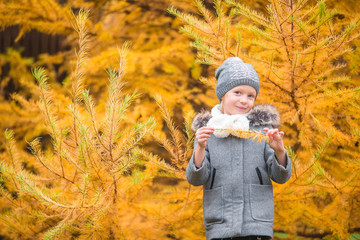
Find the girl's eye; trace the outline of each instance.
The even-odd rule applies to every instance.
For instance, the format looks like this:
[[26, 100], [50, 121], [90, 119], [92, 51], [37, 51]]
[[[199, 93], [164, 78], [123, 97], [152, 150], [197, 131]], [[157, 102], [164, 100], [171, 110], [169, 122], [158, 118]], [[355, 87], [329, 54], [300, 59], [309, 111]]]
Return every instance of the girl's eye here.
[[254, 95], [248, 95], [249, 98], [254, 98]]
[[235, 94], [241, 94], [241, 92], [237, 91], [236, 90]]

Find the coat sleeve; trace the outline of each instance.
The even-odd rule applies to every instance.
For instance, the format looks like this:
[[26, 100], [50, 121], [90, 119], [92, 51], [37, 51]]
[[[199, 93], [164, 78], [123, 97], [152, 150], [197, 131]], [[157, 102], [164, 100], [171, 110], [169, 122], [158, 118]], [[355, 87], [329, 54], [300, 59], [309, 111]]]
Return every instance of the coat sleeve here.
[[193, 153], [186, 170], [186, 176], [189, 183], [195, 186], [199, 186], [205, 184], [208, 179], [210, 175], [211, 170], [209, 169], [211, 168], [210, 163], [210, 158], [208, 149], [206, 146], [205, 152], [205, 156], [201, 167], [200, 168], [196, 167], [195, 163], [194, 162], [195, 151], [197, 143], [197, 141], [195, 140]]
[[282, 184], [286, 182], [290, 179], [291, 176], [292, 166], [290, 159], [287, 152], [286, 153], [286, 167], [282, 166], [278, 161], [275, 154], [274, 150], [266, 143], [265, 146], [265, 158], [269, 173], [270, 178], [277, 183]]

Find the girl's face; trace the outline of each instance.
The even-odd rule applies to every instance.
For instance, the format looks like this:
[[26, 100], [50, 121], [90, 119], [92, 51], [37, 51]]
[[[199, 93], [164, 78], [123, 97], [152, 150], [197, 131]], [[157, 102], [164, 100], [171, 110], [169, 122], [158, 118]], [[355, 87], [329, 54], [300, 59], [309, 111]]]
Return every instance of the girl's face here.
[[252, 87], [247, 85], [240, 85], [233, 88], [226, 93], [221, 99], [221, 109], [224, 114], [232, 115], [239, 114], [244, 114], [249, 112], [252, 108], [254, 104], [256, 94], [256, 90]]

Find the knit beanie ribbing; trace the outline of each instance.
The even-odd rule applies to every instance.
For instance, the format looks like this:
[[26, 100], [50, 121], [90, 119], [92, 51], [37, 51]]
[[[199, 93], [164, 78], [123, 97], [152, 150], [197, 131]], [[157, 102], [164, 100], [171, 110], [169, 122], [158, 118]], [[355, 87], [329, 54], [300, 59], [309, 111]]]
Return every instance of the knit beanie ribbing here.
[[224, 61], [222, 65], [216, 70], [215, 76], [217, 80], [216, 90], [216, 94], [220, 102], [222, 96], [226, 94], [230, 90], [235, 87], [241, 85], [248, 85], [254, 87], [256, 91], [255, 100], [258, 94], [260, 86], [260, 82], [259, 77], [257, 73], [251, 64], [245, 63], [238, 57], [230, 57]]

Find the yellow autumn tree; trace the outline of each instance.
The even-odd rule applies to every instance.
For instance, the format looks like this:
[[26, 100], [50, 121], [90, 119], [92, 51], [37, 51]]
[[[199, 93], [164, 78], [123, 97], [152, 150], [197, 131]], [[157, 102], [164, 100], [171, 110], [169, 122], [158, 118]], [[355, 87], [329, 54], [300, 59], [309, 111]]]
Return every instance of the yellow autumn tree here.
[[[285, 1], [271, 0], [266, 8], [266, 14], [260, 13], [235, 0], [214, 0], [214, 10], [208, 9], [201, 0], [196, 0], [197, 14], [191, 14], [170, 7], [169, 12], [183, 21], [184, 25], [181, 30], [193, 40], [192, 46], [197, 50], [197, 58], [199, 62], [210, 65], [214, 69], [230, 56], [237, 56], [254, 65], [261, 78], [261, 89], [258, 101], [274, 104], [280, 111], [282, 119], [282, 129], [286, 134], [284, 138], [294, 166], [292, 178], [286, 185], [275, 185], [274, 193], [276, 212], [274, 227], [276, 231], [289, 233], [291, 239], [297, 235], [320, 237], [331, 236], [341, 239], [349, 238], [350, 234], [358, 230], [359, 203], [355, 200], [359, 197], [359, 177], [357, 172], [360, 166], [358, 149], [359, 141], [359, 79], [350, 75], [350, 70], [359, 57], [356, 47], [356, 40], [359, 35], [359, 15], [348, 21], [341, 21], [337, 10], [327, 8], [326, 1], [311, 2], [306, 0], [293, 0]], [[202, 82], [214, 88], [216, 80], [212, 77], [202, 77]]]
[[[195, 107], [200, 108], [202, 102], [206, 102], [206, 95], [199, 94], [205, 91], [196, 81], [202, 69], [201, 65], [195, 62], [195, 57], [191, 50], [187, 48], [189, 41], [179, 33], [176, 27], [179, 22], [165, 10], [172, 4], [190, 10], [192, 6], [186, 2], [166, 0], [152, 2], [119, 0], [113, 1], [65, 1], [47, 0], [25, 1], [0, 1], [0, 27], [2, 31], [14, 25], [19, 27], [19, 33], [14, 41], [18, 41], [31, 30], [35, 30], [43, 34], [56, 34], [63, 37], [64, 50], [55, 54], [43, 53], [33, 58], [23, 57], [21, 51], [13, 49], [5, 55], [0, 57], [1, 66], [11, 65], [9, 73], [2, 85], [17, 86], [14, 90], [6, 93], [7, 97], [1, 100], [2, 110], [15, 121], [9, 123], [4, 116], [0, 118], [0, 128], [22, 129], [22, 134], [28, 139], [38, 136], [46, 135], [35, 108], [22, 100], [36, 96], [34, 83], [29, 73], [30, 68], [37, 65], [46, 66], [50, 77], [49, 81], [57, 92], [61, 94], [71, 90], [71, 80], [70, 75], [75, 59], [72, 49], [77, 45], [77, 37], [71, 29], [71, 9], [91, 9], [91, 15], [89, 19], [89, 32], [91, 39], [89, 46], [89, 58], [84, 69], [88, 77], [86, 83], [94, 95], [101, 99], [106, 89], [106, 74], [103, 70], [108, 66], [116, 66], [116, 45], [120, 41], [129, 41], [132, 49], [128, 56], [128, 66], [127, 75], [129, 80], [124, 87], [125, 92], [136, 89], [143, 94], [136, 100], [141, 106], [137, 104], [128, 116], [134, 119], [141, 119], [151, 115], [160, 120], [160, 115], [156, 110], [156, 105], [153, 100], [154, 94], [160, 94], [167, 99], [172, 112], [177, 113], [177, 121], [181, 123], [183, 113]], [[22, 111], [24, 109], [34, 109], [33, 115]], [[10, 107], [8, 99], [16, 99]], [[199, 96], [195, 98], [193, 92], [197, 92]], [[24, 121], [28, 124], [18, 124]], [[34, 120], [28, 123], [29, 118]]]
[[62, 97], [67, 104], [67, 116], [58, 115], [57, 101], [48, 83], [49, 78], [44, 68], [38, 67], [33, 69], [33, 74], [37, 82], [40, 100], [36, 103], [40, 109], [51, 138], [51, 147], [42, 144], [40, 138], [36, 138], [28, 143], [35, 160], [36, 171], [32, 172], [22, 166], [24, 156], [17, 148], [14, 138], [14, 131], [5, 131], [7, 154], [1, 154], [0, 169], [0, 187], [2, 210], [0, 214], [0, 233], [12, 239], [69, 239], [73, 238], [90, 239], [124, 239], [130, 236], [137, 239], [137, 229], [141, 224], [136, 206], [131, 201], [149, 181], [159, 168], [166, 165], [154, 157], [146, 156], [138, 145], [154, 126], [152, 118], [145, 122], [133, 122], [125, 117], [129, 106], [138, 96], [137, 92], [125, 96], [122, 92], [126, 63], [127, 44], [118, 50], [119, 65], [117, 69], [108, 68], [108, 91], [104, 112], [96, 106], [95, 100], [85, 86], [84, 67], [86, 63], [89, 37], [87, 30], [88, 12], [81, 10], [77, 16], [74, 26], [79, 36], [79, 46], [77, 52], [77, 59], [71, 79], [73, 91]]
[[[150, 115], [161, 118], [160, 111], [153, 99], [154, 93], [161, 93], [170, 109], [166, 110], [168, 117], [175, 114], [175, 121], [182, 122], [184, 112], [193, 106], [198, 107], [206, 100], [207, 95], [199, 95], [205, 90], [195, 81], [201, 70], [200, 65], [194, 62], [195, 58], [191, 50], [187, 49], [188, 41], [178, 33], [176, 20], [165, 11], [171, 1], [161, 1], [153, 3], [118, 1], [109, 1], [100, 3], [79, 1], [61, 4], [57, 1], [1, 1], [1, 28], [19, 24], [20, 30], [17, 40], [33, 29], [49, 34], [60, 34], [66, 37], [65, 44], [74, 47], [78, 44], [77, 34], [72, 31], [70, 8], [92, 8], [91, 15], [87, 22], [87, 28], [91, 41], [86, 42], [88, 52], [86, 62], [81, 68], [86, 77], [82, 79], [84, 85], [88, 86], [99, 111], [98, 120], [101, 120], [106, 96], [106, 74], [103, 68], [116, 65], [117, 51], [115, 45], [122, 40], [130, 40], [133, 49], [128, 55], [127, 84], [123, 86], [122, 92], [131, 92], [130, 89], [137, 88], [142, 94], [135, 99], [136, 104], [131, 105], [126, 115], [128, 119], [145, 119]], [[76, 74], [71, 75], [78, 59], [72, 50], [60, 52], [55, 55], [43, 54], [36, 59], [31, 59], [21, 56], [21, 51], [11, 50], [3, 59], [3, 64], [11, 63], [11, 74], [7, 79], [19, 85], [18, 92], [11, 95], [12, 101], [2, 101], [3, 113], [1, 117], [1, 128], [15, 129], [18, 148], [15, 152], [19, 155], [18, 168], [36, 175], [43, 174], [42, 166], [21, 150], [27, 147], [23, 138], [27, 140], [41, 136], [41, 144], [45, 152], [50, 151], [52, 138], [43, 122], [44, 117], [40, 114], [36, 99], [40, 97], [40, 93], [30, 73], [29, 69], [35, 65], [45, 65], [47, 69], [47, 82], [52, 88], [51, 94], [55, 103], [52, 107], [59, 119], [69, 119], [68, 109], [63, 107], [78, 101], [73, 87]], [[173, 189], [168, 187], [169, 173], [164, 171], [157, 175], [166, 175], [165, 184], [166, 189], [155, 193], [142, 185], [128, 185], [133, 189], [126, 202], [135, 208], [127, 215], [114, 213], [128, 232], [123, 235], [134, 239], [152, 236], [170, 237], [178, 234], [179, 226], [183, 225], [180, 236], [196, 236], [196, 226], [187, 220], [200, 208], [191, 209], [187, 212], [188, 193], [197, 199], [197, 207], [200, 203], [198, 191], [189, 193], [188, 185]], [[41, 236], [43, 230], [42, 226], [29, 224], [28, 228], [22, 229], [14, 219], [19, 216], [10, 217], [6, 214], [13, 214], [13, 208], [7, 208], [9, 201], [17, 201], [13, 198], [18, 194], [16, 190], [10, 188], [9, 193], [15, 196], [5, 199], [1, 204], [1, 209], [4, 209], [3, 230], [8, 236], [31, 237]], [[166, 156], [167, 161], [172, 161], [171, 167], [160, 164], [163, 168], [176, 171], [171, 176], [174, 181], [184, 183], [184, 169], [190, 149], [183, 154], [178, 154], [175, 158]], [[154, 171], [151, 166], [148, 170], [138, 161], [132, 179], [137, 182]], [[6, 146], [8, 150], [15, 148], [11, 132], [9, 132]], [[139, 159], [151, 156], [155, 160], [160, 158], [138, 150]], [[72, 104], [72, 111], [76, 112], [82, 100], [77, 104]], [[191, 9], [192, 5], [178, 3], [186, 9]], [[169, 211], [177, 213], [169, 218], [165, 217]], [[74, 119], [71, 130], [78, 132]], [[159, 134], [155, 137], [161, 142], [165, 138]], [[184, 146], [173, 145], [176, 152]], [[29, 227], [40, 235], [27, 232]], [[152, 197], [156, 194], [159, 201], [155, 202]], [[158, 143], [147, 144], [147, 148], [152, 147]], [[74, 233], [71, 229], [62, 236]], [[159, 212], [159, 203], [165, 207]], [[165, 186], [155, 183], [155, 188]], [[49, 179], [46, 186], [52, 186]], [[62, 64], [58, 69], [55, 64]], [[192, 145], [190, 136], [188, 144]], [[65, 73], [65, 79], [60, 78]], [[72, 97], [66, 97], [72, 92]], [[47, 227], [55, 226], [50, 223]], [[181, 164], [176, 162], [181, 159]], [[144, 32], [138, 30], [144, 28]], [[9, 179], [4, 179], [4, 183]]]

